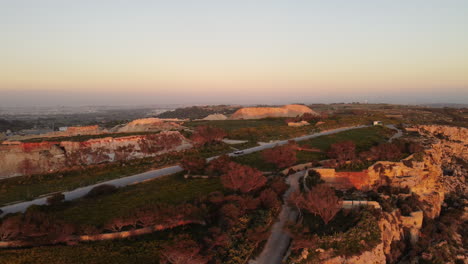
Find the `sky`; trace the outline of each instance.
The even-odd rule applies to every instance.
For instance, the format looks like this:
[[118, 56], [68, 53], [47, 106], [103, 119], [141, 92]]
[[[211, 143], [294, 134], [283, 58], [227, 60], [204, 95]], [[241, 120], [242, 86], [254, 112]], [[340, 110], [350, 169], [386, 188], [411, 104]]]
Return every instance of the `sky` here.
[[244, 104], [339, 102], [359, 101], [401, 103], [468, 103], [468, 0], [322, 0], [195, 0], [78, 0], [0, 0], [0, 106], [57, 105], [80, 105], [237, 103]]

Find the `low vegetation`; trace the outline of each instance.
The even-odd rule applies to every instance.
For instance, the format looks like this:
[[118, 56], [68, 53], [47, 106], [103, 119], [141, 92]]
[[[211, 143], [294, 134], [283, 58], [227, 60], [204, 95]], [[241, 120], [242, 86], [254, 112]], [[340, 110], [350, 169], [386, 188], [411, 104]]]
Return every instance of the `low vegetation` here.
[[[355, 150], [360, 151], [368, 150], [372, 147], [380, 143], [386, 142], [387, 140], [394, 132], [393, 130], [383, 127], [366, 127], [368, 128], [363, 128], [346, 131], [330, 135], [322, 136], [297, 143], [301, 147], [308, 149], [317, 149], [322, 152], [313, 152], [305, 150], [300, 150], [296, 151], [296, 162], [292, 163], [293, 157], [289, 157], [288, 165], [296, 163], [297, 164], [309, 162], [316, 162], [328, 158], [327, 152], [328, 152], [333, 144], [345, 141], [352, 141], [355, 147]], [[265, 159], [265, 154], [258, 152], [233, 158], [237, 162], [254, 167], [264, 171], [273, 171], [278, 169], [277, 165]], [[266, 152], [268, 157], [270, 152], [274, 150], [268, 150]]]
[[[251, 255], [268, 236], [268, 230], [279, 211], [281, 205], [280, 198], [286, 189], [285, 184], [278, 178], [268, 179], [254, 169], [228, 161], [228, 166], [234, 169], [222, 171], [222, 164], [227, 161], [225, 155], [207, 165], [214, 174], [222, 176], [205, 179], [184, 179], [181, 174], [170, 176], [152, 181], [107, 192], [107, 187], [91, 191], [87, 197], [71, 202], [57, 203], [47, 206], [33, 206], [24, 214], [11, 215], [3, 219], [0, 225], [0, 235], [5, 240], [23, 239], [38, 245], [45, 243], [70, 242], [66, 239], [75, 234], [95, 234], [99, 232], [116, 232], [154, 225], [198, 219], [198, 223], [173, 229], [170, 236], [164, 231], [149, 235], [118, 241], [86, 243], [60, 250], [63, 246], [46, 247], [18, 250], [5, 250], [1, 260], [10, 263], [20, 263], [31, 255], [49, 259], [49, 263], [75, 263], [70, 258], [77, 256], [75, 250], [84, 251], [84, 259], [95, 257], [90, 263], [101, 263], [110, 261], [108, 254], [99, 254], [100, 250], [108, 249], [110, 254], [122, 252], [130, 253], [124, 248], [142, 247], [131, 251], [134, 259], [144, 260], [151, 256], [158, 263], [174, 263], [173, 259], [196, 259], [201, 263], [205, 263], [214, 258], [226, 263], [242, 263], [248, 260]], [[58, 232], [44, 232], [48, 229], [57, 226], [69, 226], [65, 229], [52, 229]], [[19, 227], [20, 232], [10, 232], [13, 227]], [[236, 167], [244, 173], [231, 173]], [[27, 257], [21, 258], [18, 252]], [[241, 179], [252, 179], [247, 182]], [[31, 225], [32, 228], [21, 228]], [[13, 226], [10, 222], [19, 224]], [[120, 259], [115, 263], [122, 263]]]

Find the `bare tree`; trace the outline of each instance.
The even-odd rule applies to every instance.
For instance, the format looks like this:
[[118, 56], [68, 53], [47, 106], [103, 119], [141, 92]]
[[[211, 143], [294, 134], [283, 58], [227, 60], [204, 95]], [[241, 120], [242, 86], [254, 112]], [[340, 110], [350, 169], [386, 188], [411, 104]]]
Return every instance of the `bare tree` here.
[[342, 207], [342, 200], [335, 195], [335, 191], [331, 188], [323, 184], [320, 184], [313, 188], [309, 191], [302, 194], [298, 192], [295, 193], [291, 196], [290, 201], [299, 208], [320, 216], [324, 223], [328, 224], [341, 209]]

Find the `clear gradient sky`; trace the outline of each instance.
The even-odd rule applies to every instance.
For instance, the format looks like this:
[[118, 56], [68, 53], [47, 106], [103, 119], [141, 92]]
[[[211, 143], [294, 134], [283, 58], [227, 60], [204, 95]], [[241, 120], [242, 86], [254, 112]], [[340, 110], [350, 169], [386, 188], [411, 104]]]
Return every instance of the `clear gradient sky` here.
[[406, 103], [437, 102], [468, 103], [468, 0], [462, 0], [247, 0], [146, 0], [0, 0], [0, 105], [47, 105], [197, 103], [268, 103], [362, 101]]

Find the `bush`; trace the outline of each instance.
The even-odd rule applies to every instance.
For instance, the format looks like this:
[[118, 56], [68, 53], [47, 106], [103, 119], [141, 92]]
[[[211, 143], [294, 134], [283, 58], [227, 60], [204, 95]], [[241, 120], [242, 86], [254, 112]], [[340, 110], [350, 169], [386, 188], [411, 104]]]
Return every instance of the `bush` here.
[[85, 197], [88, 198], [92, 198], [104, 195], [112, 194], [112, 193], [116, 192], [117, 188], [113, 185], [108, 184], [104, 184], [95, 187], [91, 189]]
[[62, 193], [57, 193], [53, 195], [49, 197], [48, 197], [46, 201], [48, 205], [55, 205], [59, 204], [65, 200], [65, 195]]

